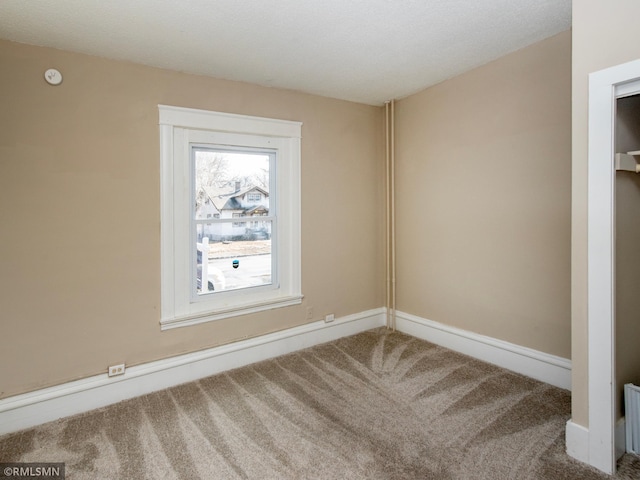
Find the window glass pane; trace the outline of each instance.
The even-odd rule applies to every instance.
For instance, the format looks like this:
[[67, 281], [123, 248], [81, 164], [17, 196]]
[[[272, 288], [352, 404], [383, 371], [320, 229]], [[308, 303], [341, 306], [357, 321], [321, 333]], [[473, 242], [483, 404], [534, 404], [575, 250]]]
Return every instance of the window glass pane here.
[[[238, 240], [223, 240], [230, 237], [229, 233], [237, 230], [233, 222], [197, 224], [196, 286], [198, 294], [226, 291], [271, 284], [272, 280], [271, 229], [272, 221], [261, 221], [256, 225], [252, 222], [246, 222], [249, 227], [243, 229], [248, 231]], [[207, 279], [205, 291], [202, 290], [203, 277]], [[205, 267], [203, 265], [203, 259], [207, 259]]]
[[270, 153], [230, 151], [204, 146], [193, 146], [194, 172], [194, 193], [195, 197], [194, 226], [196, 233], [196, 290], [199, 295], [273, 284], [273, 275], [271, 250], [273, 214], [270, 210], [269, 193]]
[[262, 215], [269, 215], [269, 192], [270, 170], [269, 155], [265, 153], [241, 152], [231, 152], [200, 147], [194, 147], [195, 175], [195, 220], [206, 219], [210, 214], [216, 218], [229, 218]]

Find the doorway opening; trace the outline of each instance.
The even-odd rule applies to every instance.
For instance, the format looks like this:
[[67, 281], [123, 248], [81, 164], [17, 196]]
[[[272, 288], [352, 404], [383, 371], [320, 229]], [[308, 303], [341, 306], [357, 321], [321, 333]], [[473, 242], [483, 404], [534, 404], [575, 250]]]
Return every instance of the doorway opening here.
[[615, 473], [617, 449], [620, 453], [624, 439], [616, 429], [619, 409], [616, 363], [616, 179], [615, 167], [617, 109], [619, 99], [640, 94], [640, 60], [592, 73], [589, 78], [589, 143], [588, 166], [588, 387], [588, 411], [589, 423], [584, 455], [590, 464], [607, 473]]

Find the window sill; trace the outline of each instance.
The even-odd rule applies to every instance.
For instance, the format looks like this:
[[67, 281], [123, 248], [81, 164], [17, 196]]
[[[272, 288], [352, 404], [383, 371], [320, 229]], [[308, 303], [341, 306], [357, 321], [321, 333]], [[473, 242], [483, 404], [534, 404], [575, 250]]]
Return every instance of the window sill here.
[[302, 303], [303, 295], [295, 295], [262, 302], [253, 303], [221, 310], [214, 310], [202, 314], [162, 319], [160, 322], [161, 330], [166, 330], [209, 322], [244, 315], [300, 304]]

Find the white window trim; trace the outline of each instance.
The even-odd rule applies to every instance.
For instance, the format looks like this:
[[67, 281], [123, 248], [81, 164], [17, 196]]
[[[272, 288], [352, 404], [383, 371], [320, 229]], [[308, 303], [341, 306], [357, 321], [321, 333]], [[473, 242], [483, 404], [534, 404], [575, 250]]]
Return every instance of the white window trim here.
[[[299, 304], [302, 300], [301, 279], [300, 144], [302, 123], [298, 122], [159, 105], [161, 194], [161, 330], [185, 326]], [[278, 289], [244, 289], [227, 292], [222, 296], [211, 295], [209, 299], [193, 302], [190, 293], [190, 202], [189, 137], [201, 137], [204, 131], [214, 137], [227, 138], [231, 134], [244, 142], [236, 146], [250, 146], [256, 135], [277, 150], [276, 182], [278, 205], [278, 240], [276, 262], [279, 275]]]

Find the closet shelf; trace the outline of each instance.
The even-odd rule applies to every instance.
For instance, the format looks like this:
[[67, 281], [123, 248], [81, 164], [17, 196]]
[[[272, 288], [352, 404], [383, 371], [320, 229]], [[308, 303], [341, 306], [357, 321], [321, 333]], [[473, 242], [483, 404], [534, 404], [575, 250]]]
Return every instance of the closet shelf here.
[[616, 153], [615, 158], [615, 167], [616, 171], [628, 171], [636, 173], [640, 173], [640, 165], [636, 159], [640, 159], [640, 151], [632, 151], [634, 152], [622, 153]]

